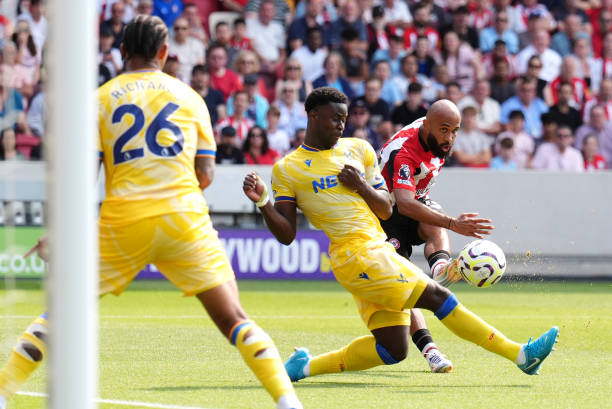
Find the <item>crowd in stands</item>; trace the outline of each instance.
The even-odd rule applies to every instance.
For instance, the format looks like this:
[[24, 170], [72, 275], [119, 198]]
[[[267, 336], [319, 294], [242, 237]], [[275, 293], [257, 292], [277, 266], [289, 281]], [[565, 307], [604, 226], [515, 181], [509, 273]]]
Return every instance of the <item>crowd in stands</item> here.
[[[462, 114], [462, 122], [448, 166], [500, 169], [538, 169], [580, 171], [599, 171], [612, 166], [612, 0], [146, 0], [99, 0], [99, 84], [123, 72], [123, 63], [119, 49], [123, 27], [136, 14], [155, 14], [164, 20], [170, 30], [169, 57], [163, 71], [191, 85], [207, 103], [218, 146], [217, 163], [271, 164], [303, 142], [307, 118], [302, 104], [311, 89], [328, 85], [344, 92], [351, 100], [344, 136], [367, 139], [376, 150], [404, 126], [425, 115], [429, 104], [442, 97], [455, 101]], [[13, 12], [0, 17], [1, 58], [0, 71], [0, 159], [40, 159], [45, 116], [42, 58], [48, 31], [42, 0], [20, 0]]]

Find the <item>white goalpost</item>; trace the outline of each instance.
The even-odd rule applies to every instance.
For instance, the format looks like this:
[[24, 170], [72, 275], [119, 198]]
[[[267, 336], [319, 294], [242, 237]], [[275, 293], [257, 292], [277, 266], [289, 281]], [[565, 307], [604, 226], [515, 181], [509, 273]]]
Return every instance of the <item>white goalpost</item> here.
[[49, 336], [49, 371], [48, 375], [49, 407], [53, 409], [91, 409], [97, 407], [94, 401], [97, 396], [98, 285], [96, 216], [97, 212], [96, 168], [97, 158], [95, 141], [96, 125], [95, 91], [97, 67], [96, 61], [98, 24], [96, 17], [97, 0], [53, 0], [48, 3], [49, 36], [44, 63], [48, 73], [48, 135], [46, 139], [48, 176], [50, 267], [48, 280]]

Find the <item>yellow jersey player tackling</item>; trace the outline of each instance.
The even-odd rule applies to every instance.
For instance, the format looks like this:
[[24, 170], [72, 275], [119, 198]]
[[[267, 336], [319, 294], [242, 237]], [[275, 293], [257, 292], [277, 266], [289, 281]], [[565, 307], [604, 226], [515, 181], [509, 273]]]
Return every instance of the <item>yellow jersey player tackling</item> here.
[[[121, 50], [128, 71], [98, 89], [99, 111], [99, 129], [98, 146], [106, 177], [106, 195], [100, 211], [99, 232], [100, 262], [100, 295], [111, 293], [119, 295], [147, 263], [154, 263], [166, 277], [187, 295], [194, 295], [199, 299], [218, 328], [240, 352], [244, 360], [276, 402], [278, 409], [302, 409], [272, 339], [248, 317], [240, 304], [234, 274], [211, 222], [202, 192], [212, 181], [216, 148], [208, 111], [202, 98], [187, 85], [161, 72], [168, 53], [168, 30], [160, 18], [140, 15], [125, 27]], [[48, 319], [45, 314], [33, 322], [19, 340], [5, 368], [0, 373], [0, 409], [39, 364], [46, 354], [45, 337]], [[39, 253], [44, 252], [44, 243], [39, 243]]]
[[[332, 269], [338, 282], [353, 295], [362, 318], [372, 335], [360, 337], [338, 350], [312, 357], [306, 348], [299, 348], [284, 365], [293, 381], [320, 374], [361, 370], [384, 364], [394, 364], [406, 358], [409, 338], [410, 309], [414, 307], [431, 310], [442, 323], [457, 335], [514, 362], [527, 374], [535, 374], [551, 351], [557, 338], [559, 328], [553, 327], [538, 339], [522, 345], [512, 341], [463, 306], [449, 290], [428, 277], [417, 267], [396, 253], [392, 245], [388, 243], [377, 218], [388, 219], [392, 214], [391, 200], [378, 169], [373, 149], [364, 141], [351, 138], [341, 139], [347, 114], [347, 96], [333, 88], [325, 87], [314, 90], [307, 98], [305, 104], [308, 120], [306, 137], [303, 145], [274, 165], [272, 176], [272, 186], [275, 201], [274, 206], [269, 202], [265, 185], [253, 171], [243, 181], [243, 191], [260, 209], [270, 230], [281, 243], [292, 243], [296, 233], [296, 211], [298, 206], [313, 225], [324, 230], [331, 240], [330, 255]], [[438, 101], [432, 108], [446, 111], [444, 118], [453, 122], [452, 133], [440, 135], [432, 129], [432, 135], [439, 139], [455, 137], [461, 119], [456, 107], [448, 101]], [[434, 126], [426, 120], [427, 131]]]

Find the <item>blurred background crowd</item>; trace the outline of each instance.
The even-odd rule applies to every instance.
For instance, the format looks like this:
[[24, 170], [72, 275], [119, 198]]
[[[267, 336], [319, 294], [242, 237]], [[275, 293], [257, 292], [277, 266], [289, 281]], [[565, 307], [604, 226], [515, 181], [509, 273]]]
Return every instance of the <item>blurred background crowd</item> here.
[[[171, 32], [170, 55], [163, 71], [187, 83], [207, 102], [218, 145], [217, 163], [271, 164], [304, 142], [306, 121], [303, 103], [311, 89], [328, 85], [342, 90], [351, 100], [344, 136], [364, 138], [377, 150], [400, 128], [425, 115], [428, 105], [442, 97], [456, 102], [464, 118], [448, 166], [502, 169], [540, 169], [596, 172], [612, 166], [612, 0], [189, 0], [99, 0], [99, 84], [119, 75], [124, 68], [119, 48], [123, 26], [136, 14], [155, 14], [163, 19]], [[44, 68], [42, 64], [48, 27], [43, 0], [2, 1], [0, 20], [0, 160], [41, 160], [45, 138]]]

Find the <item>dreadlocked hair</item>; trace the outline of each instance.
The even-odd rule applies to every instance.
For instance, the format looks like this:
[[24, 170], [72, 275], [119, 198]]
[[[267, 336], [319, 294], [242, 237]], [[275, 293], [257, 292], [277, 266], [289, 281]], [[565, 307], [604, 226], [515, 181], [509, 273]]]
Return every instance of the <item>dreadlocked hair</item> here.
[[163, 21], [157, 16], [138, 15], [125, 26], [122, 39], [124, 55], [126, 60], [132, 57], [138, 56], [148, 61], [152, 60], [156, 55], [162, 45], [165, 44], [169, 37], [169, 33], [167, 28]]
[[348, 99], [344, 93], [334, 88], [330, 87], [321, 87], [315, 89], [310, 93], [306, 99], [305, 104], [305, 109], [308, 114], [312, 109], [313, 109], [319, 106], [327, 105], [329, 103], [336, 103], [347, 104]]

